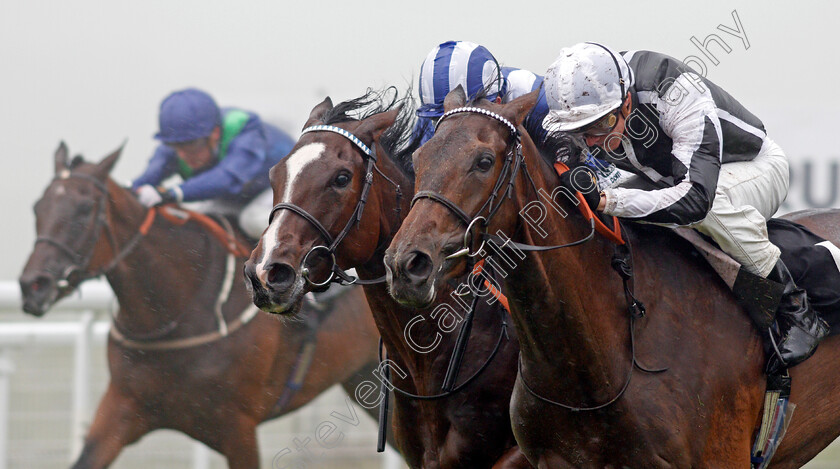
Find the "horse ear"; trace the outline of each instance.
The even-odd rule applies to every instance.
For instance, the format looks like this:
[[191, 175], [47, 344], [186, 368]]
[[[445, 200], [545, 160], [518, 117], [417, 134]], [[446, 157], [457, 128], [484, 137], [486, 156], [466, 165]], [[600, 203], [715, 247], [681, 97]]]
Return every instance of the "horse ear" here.
[[503, 113], [507, 118], [513, 121], [516, 126], [520, 126], [527, 116], [535, 106], [539, 100], [540, 88], [537, 89], [515, 99], [506, 104]]
[[68, 169], [67, 163], [68, 153], [68, 149], [64, 141], [61, 141], [59, 146], [55, 152], [54, 157], [55, 173], [58, 174], [67, 169]]
[[354, 132], [357, 137], [370, 146], [376, 140], [381, 136], [383, 132], [393, 125], [400, 111], [400, 107], [386, 112], [379, 113], [364, 119]]
[[123, 142], [123, 144], [113, 152], [101, 160], [97, 165], [97, 174], [98, 174], [104, 177], [110, 173], [121, 154], [126, 142]]
[[319, 122], [323, 122], [323, 118], [327, 112], [333, 108], [333, 104], [330, 97], [328, 95], [323, 102], [317, 105], [313, 108], [308, 119], [303, 127], [304, 129], [313, 125]]
[[444, 112], [447, 112], [451, 110], [456, 108], [465, 106], [466, 102], [466, 95], [460, 83], [455, 89], [449, 92], [446, 96], [444, 100]]

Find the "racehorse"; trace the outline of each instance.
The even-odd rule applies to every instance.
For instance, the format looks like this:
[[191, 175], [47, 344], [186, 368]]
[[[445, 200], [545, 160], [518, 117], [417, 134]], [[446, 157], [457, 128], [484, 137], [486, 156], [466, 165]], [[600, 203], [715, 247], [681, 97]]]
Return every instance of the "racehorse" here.
[[[448, 277], [462, 275], [470, 255], [479, 257], [479, 242], [502, 244], [518, 264], [503, 281], [521, 346], [520, 368], [511, 404], [512, 425], [521, 449], [537, 467], [632, 468], [696, 467], [749, 468], [751, 441], [759, 425], [766, 380], [762, 371], [765, 360], [761, 337], [722, 280], [689, 245], [666, 230], [641, 226], [621, 231], [633, 257], [616, 256], [624, 278], [611, 265], [618, 248], [606, 236], [594, 235], [594, 225], [577, 210], [575, 199], [558, 190], [556, 170], [541, 158], [521, 123], [538, 98], [535, 92], [503, 105], [477, 100], [468, 104], [460, 88], [445, 97], [445, 112], [434, 136], [414, 156], [418, 194], [413, 207], [385, 255], [393, 293], [402, 303], [423, 304], [431, 291]], [[835, 366], [840, 358], [840, 338], [830, 337], [821, 344], [815, 356], [790, 370], [793, 386], [790, 402], [799, 404], [780, 447], [772, 461], [773, 468], [800, 467], [840, 434], [840, 383]], [[840, 236], [837, 210], [795, 219], [836, 243]], [[530, 250], [534, 245], [558, 247], [543, 251]]]
[[[442, 381], [458, 334], [444, 331], [446, 318], [455, 323], [461, 309], [453, 299], [447, 314], [432, 305], [419, 311], [399, 305], [390, 296], [384, 283], [383, 253], [408, 210], [413, 181], [409, 157], [418, 142], [410, 143], [412, 112], [404, 99], [402, 108], [381, 95], [369, 94], [334, 107], [329, 97], [313, 108], [300, 139], [288, 157], [272, 168], [271, 177], [275, 204], [271, 222], [245, 266], [246, 277], [253, 287], [255, 303], [264, 310], [280, 314], [293, 314], [303, 295], [335, 275], [344, 276], [339, 269], [355, 268], [359, 275], [350, 282], [369, 283], [363, 286], [387, 352], [386, 368], [391, 372], [395, 388], [394, 425], [395, 444], [411, 468], [498, 467], [530, 467], [515, 446], [508, 415], [509, 398], [515, 376], [516, 338], [504, 338], [504, 312], [499, 305], [480, 302], [461, 375], [456, 387], [442, 392]], [[378, 391], [356, 394], [358, 400], [375, 404]], [[359, 119], [348, 116], [367, 108]], [[444, 295], [452, 292], [451, 286], [441, 286]]]
[[301, 407], [334, 384], [341, 383], [351, 393], [368, 372], [376, 367], [377, 334], [362, 292], [356, 287], [340, 298], [341, 306], [307, 307], [301, 321], [281, 321], [254, 308], [242, 281], [233, 280], [243, 257], [242, 240], [224, 219], [207, 223], [207, 217], [170, 207], [144, 208], [129, 190], [121, 187], [108, 177], [121, 152], [121, 148], [94, 165], [78, 157], [68, 163], [67, 147], [62, 142], [55, 154], [55, 176], [35, 206], [38, 240], [20, 279], [25, 311], [38, 317], [88, 277], [105, 274], [121, 306], [113, 322], [107, 346], [111, 379], [88, 433], [75, 468], [107, 468], [123, 448], [157, 428], [179, 430], [224, 455], [232, 468], [259, 468], [256, 425]]

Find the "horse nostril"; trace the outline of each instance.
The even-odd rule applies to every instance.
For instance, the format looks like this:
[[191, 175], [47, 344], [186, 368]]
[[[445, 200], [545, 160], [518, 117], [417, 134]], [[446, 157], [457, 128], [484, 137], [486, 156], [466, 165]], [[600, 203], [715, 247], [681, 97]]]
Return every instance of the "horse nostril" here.
[[268, 284], [272, 289], [282, 291], [288, 289], [294, 282], [296, 278], [296, 272], [294, 268], [287, 264], [281, 263], [274, 263], [268, 268], [267, 281]]
[[46, 292], [46, 291], [50, 286], [52, 282], [50, 278], [44, 275], [39, 275], [30, 279], [21, 279], [20, 284], [22, 293], [24, 297]]
[[409, 253], [405, 262], [404, 263], [404, 270], [413, 283], [418, 284], [427, 280], [432, 271], [432, 259], [426, 254], [419, 251], [414, 251]]
[[260, 282], [256, 273], [256, 268], [254, 262], [248, 261], [244, 264], [243, 273], [248, 290], [252, 292], [257, 291], [261, 288]]

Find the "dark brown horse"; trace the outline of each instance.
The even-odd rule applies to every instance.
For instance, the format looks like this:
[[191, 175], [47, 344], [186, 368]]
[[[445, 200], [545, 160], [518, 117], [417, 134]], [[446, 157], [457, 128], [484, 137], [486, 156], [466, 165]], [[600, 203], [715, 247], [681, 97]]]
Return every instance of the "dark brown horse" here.
[[[289, 156], [270, 170], [276, 205], [272, 221], [246, 265], [246, 276], [253, 285], [256, 304], [266, 311], [287, 314], [295, 312], [304, 294], [316, 283], [327, 281], [331, 264], [326, 248], [316, 246], [335, 246], [335, 262], [343, 269], [355, 267], [361, 280], [373, 280], [384, 276], [383, 253], [409, 208], [413, 185], [409, 158], [414, 146], [401, 144], [411, 135], [411, 109], [372, 104], [368, 96], [334, 106], [329, 98], [313, 109], [304, 129], [321, 124], [317, 131], [305, 132]], [[515, 446], [507, 410], [516, 370], [517, 342], [512, 334], [509, 340], [500, 335], [504, 315], [497, 303], [492, 306], [481, 300], [456, 392], [426, 401], [395, 392], [394, 427], [396, 445], [412, 468], [450, 468], [529, 467]], [[384, 282], [365, 286], [365, 291], [386, 349], [394, 385], [407, 392], [427, 396], [439, 395], [457, 333], [454, 329], [467, 308], [451, 298], [448, 308], [442, 300], [418, 311], [400, 305], [391, 298]], [[376, 404], [379, 390], [356, 394], [362, 404]], [[369, 104], [374, 109], [363, 118], [354, 120], [347, 115]], [[308, 253], [321, 256], [322, 263], [301, 268]], [[450, 299], [451, 287], [444, 284], [439, 290]], [[481, 373], [481, 366], [490, 360], [488, 367]]]
[[55, 155], [55, 178], [35, 206], [38, 240], [20, 279], [26, 312], [39, 316], [88, 276], [105, 272], [120, 304], [119, 315], [114, 319], [107, 347], [111, 379], [85, 441], [83, 450], [74, 468], [107, 468], [124, 447], [159, 427], [178, 430], [222, 453], [232, 468], [259, 468], [256, 427], [262, 422], [301, 407], [334, 384], [342, 383], [351, 394], [359, 380], [376, 366], [377, 333], [361, 290], [356, 288], [340, 298], [342, 307], [323, 311], [307, 308], [300, 321], [285, 321], [256, 311], [237, 273], [244, 259], [229, 253], [225, 245], [235, 241], [227, 232], [217, 240], [202, 223], [179, 221], [166, 213], [185, 214], [165, 208], [145, 209], [128, 190], [117, 185], [108, 176], [120, 153], [120, 149], [96, 164], [84, 162], [78, 157], [68, 164], [66, 146], [62, 143]]
[[[661, 229], [636, 227], [628, 238], [632, 244], [635, 294], [647, 307], [647, 315], [635, 322], [634, 340], [622, 280], [610, 265], [616, 247], [602, 235], [580, 244], [593, 231], [570, 199], [559, 191], [556, 172], [540, 155], [520, 124], [538, 97], [533, 92], [505, 105], [477, 102], [469, 105], [496, 113], [500, 118], [472, 110], [458, 111], [443, 119], [434, 137], [414, 155], [418, 191], [428, 191], [415, 204], [385, 255], [395, 296], [405, 303], [422, 304], [431, 290], [449, 278], [463, 274], [465, 257], [449, 257], [461, 247], [466, 225], [474, 216], [483, 215], [474, 225], [468, 247], [474, 251], [482, 233], [508, 235], [512, 241], [532, 245], [576, 245], [543, 252], [523, 251], [504, 285], [521, 343], [521, 366], [511, 405], [511, 415], [517, 440], [530, 461], [541, 468], [557, 467], [616, 468], [684, 467], [749, 468], [751, 441], [759, 423], [765, 382], [763, 367], [765, 359], [760, 336], [722, 281], [687, 244]], [[793, 385], [791, 401], [799, 405], [771, 467], [800, 467], [840, 434], [840, 383], [836, 366], [840, 357], [840, 339], [832, 337], [823, 342], [814, 357], [791, 370]], [[839, 238], [840, 214], [833, 212], [798, 219], [835, 243]], [[455, 90], [445, 100], [446, 112], [466, 105], [463, 91]], [[521, 134], [521, 155], [517, 150], [517, 139], [508, 122]], [[643, 372], [643, 367], [668, 369], [660, 373]], [[483, 205], [495, 191], [499, 186], [490, 209]], [[508, 181], [512, 182], [511, 197], [505, 197]], [[532, 223], [519, 213], [525, 210]]]

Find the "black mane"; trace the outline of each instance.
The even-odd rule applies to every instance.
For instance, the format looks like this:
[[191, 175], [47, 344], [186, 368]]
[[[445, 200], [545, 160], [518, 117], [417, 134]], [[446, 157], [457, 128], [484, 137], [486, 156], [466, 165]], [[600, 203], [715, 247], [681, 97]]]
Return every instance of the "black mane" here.
[[[415, 130], [416, 122], [414, 100], [409, 90], [400, 101], [400, 111], [393, 125], [386, 130], [380, 139], [380, 143], [393, 162], [408, 176], [413, 180], [415, 176], [412, 159], [413, 153], [420, 147], [421, 139], [425, 132], [425, 127]], [[425, 125], [432, 124], [427, 121]]]
[[368, 89], [364, 95], [356, 98], [341, 102], [325, 113], [322, 119], [324, 124], [328, 125], [338, 123], [352, 121], [359, 121], [371, 116], [382, 112], [386, 112], [394, 108], [398, 103], [398, 94], [395, 87], [390, 87], [380, 91]]
[[339, 103], [326, 113], [322, 120], [327, 125], [344, 122], [362, 120], [373, 115], [399, 108], [401, 108], [394, 124], [384, 132], [379, 142], [385, 152], [407, 176], [413, 179], [414, 175], [411, 155], [420, 145], [421, 132], [414, 133], [414, 128], [416, 120], [414, 115], [415, 107], [413, 98], [409, 90], [401, 99], [395, 87], [390, 87], [380, 91], [370, 89], [362, 96]]

